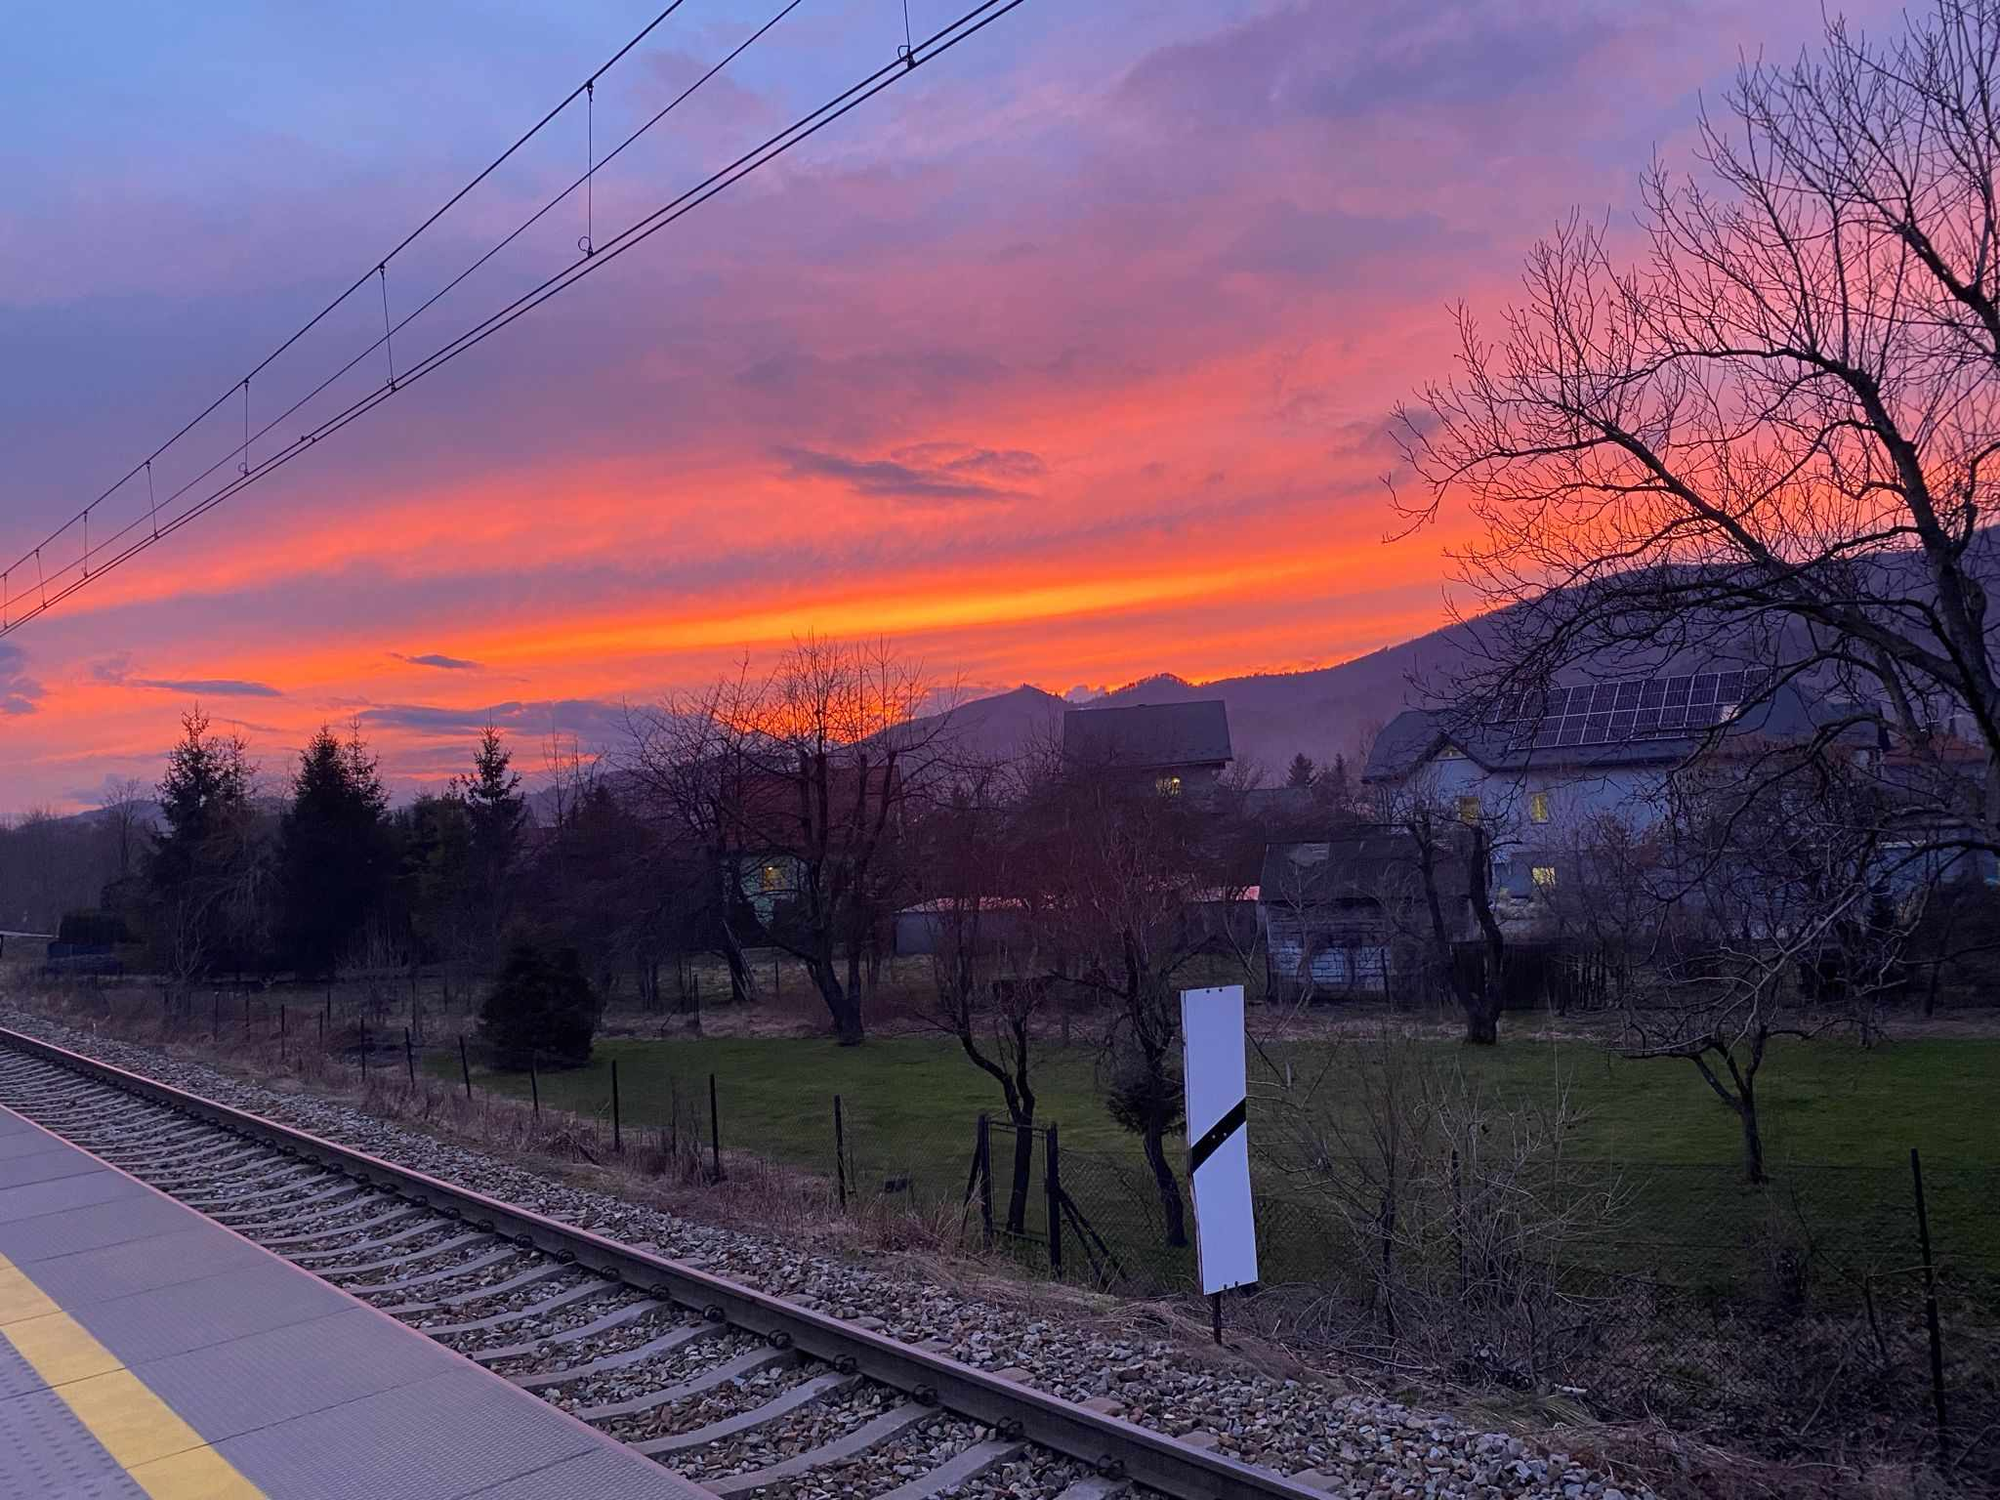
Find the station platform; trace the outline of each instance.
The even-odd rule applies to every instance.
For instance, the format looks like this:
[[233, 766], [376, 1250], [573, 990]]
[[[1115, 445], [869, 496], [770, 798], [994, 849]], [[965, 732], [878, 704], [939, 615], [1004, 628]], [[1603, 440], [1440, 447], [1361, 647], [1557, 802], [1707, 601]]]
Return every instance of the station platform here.
[[63, 1500], [150, 1496], [155, 1500], [418, 1500], [714, 1500], [710, 1493], [0, 1106], [0, 1496]]

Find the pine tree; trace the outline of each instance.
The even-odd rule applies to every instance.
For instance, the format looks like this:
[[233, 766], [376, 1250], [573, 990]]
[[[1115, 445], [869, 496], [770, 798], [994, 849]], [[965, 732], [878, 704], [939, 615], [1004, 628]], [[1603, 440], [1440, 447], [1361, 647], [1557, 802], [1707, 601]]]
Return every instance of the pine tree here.
[[146, 873], [151, 897], [150, 924], [156, 962], [187, 977], [246, 958], [261, 921], [257, 877], [262, 864], [248, 795], [255, 770], [242, 737], [210, 733], [210, 719], [196, 706], [182, 716], [183, 735], [169, 753], [166, 770], [157, 787], [164, 827], [155, 834]]
[[155, 836], [152, 871], [155, 888], [165, 894], [195, 876], [212, 858], [217, 837], [246, 804], [253, 768], [247, 759], [247, 745], [240, 737], [209, 734], [210, 721], [197, 705], [182, 716], [183, 736], [169, 753], [167, 768], [156, 788], [165, 830]]
[[1303, 751], [1296, 753], [1290, 765], [1286, 783], [1288, 787], [1302, 789], [1311, 787], [1315, 779], [1315, 763]]
[[454, 776], [451, 793], [466, 807], [471, 833], [470, 870], [472, 906], [480, 915], [481, 934], [490, 952], [495, 951], [511, 905], [511, 879], [518, 856], [527, 809], [519, 791], [521, 777], [510, 769], [511, 758], [496, 728], [489, 724], [483, 731], [470, 776]]
[[292, 963], [302, 974], [328, 974], [379, 903], [391, 871], [385, 816], [387, 800], [376, 761], [355, 728], [344, 742], [323, 724], [303, 751], [291, 784], [293, 801], [281, 824], [280, 868], [285, 900], [285, 936]]

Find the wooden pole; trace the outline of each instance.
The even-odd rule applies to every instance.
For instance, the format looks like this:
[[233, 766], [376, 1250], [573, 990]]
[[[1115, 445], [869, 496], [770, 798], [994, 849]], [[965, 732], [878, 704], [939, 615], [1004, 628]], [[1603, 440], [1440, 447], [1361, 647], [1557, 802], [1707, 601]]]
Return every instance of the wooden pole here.
[[978, 1138], [977, 1150], [983, 1233], [984, 1244], [989, 1247], [993, 1244], [994, 1234], [991, 1164], [990, 1117], [983, 1113], [978, 1118], [977, 1134]]
[[1056, 1124], [1050, 1124], [1046, 1130], [1045, 1185], [1049, 1252], [1051, 1273], [1058, 1279], [1062, 1276], [1062, 1233], [1060, 1215], [1061, 1194], [1058, 1133]]
[[459, 1038], [459, 1048], [461, 1055], [461, 1065], [465, 1096], [469, 1103], [472, 1098], [472, 1088], [469, 1070], [469, 1060], [465, 1040], [462, 1034]]
[[414, 1064], [414, 1053], [411, 1027], [405, 1026], [405, 1039], [406, 1065], [410, 1087], [414, 1088], [416, 1082]]
[[622, 1131], [621, 1106], [617, 1060], [613, 1058], [610, 1063], [612, 1119], [614, 1134], [614, 1152], [622, 1152]]
[[838, 1198], [841, 1209], [846, 1211], [848, 1199], [848, 1187], [845, 1161], [843, 1112], [841, 1096], [837, 1093], [833, 1097], [833, 1114]]
[[709, 1096], [711, 1119], [712, 1167], [714, 1180], [721, 1181], [724, 1175], [720, 1158], [719, 1141], [719, 1112], [716, 1075], [712, 1072], [709, 1076]]
[[539, 1123], [540, 1115], [538, 1079], [534, 1053], [531, 1049], [529, 1056], [529, 1063], [528, 1067], [531, 1090], [531, 1097], [534, 1117]]
[[1942, 1355], [1942, 1344], [1934, 1268], [1926, 1202], [1918, 1150], [1912, 1147], [1910, 1156], [1925, 1284], [1925, 1310], [1928, 1330], [1932, 1392], [1941, 1465], [1948, 1459], [1948, 1426]]

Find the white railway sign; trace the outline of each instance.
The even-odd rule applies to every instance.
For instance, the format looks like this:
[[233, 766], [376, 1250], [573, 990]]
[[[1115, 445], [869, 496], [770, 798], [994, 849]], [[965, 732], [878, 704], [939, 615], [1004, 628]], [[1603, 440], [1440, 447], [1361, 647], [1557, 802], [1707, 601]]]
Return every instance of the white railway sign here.
[[1210, 1295], [1257, 1281], [1258, 1272], [1247, 1140], [1247, 1082], [1243, 986], [1185, 990], [1181, 994], [1189, 1168], [1202, 1292]]

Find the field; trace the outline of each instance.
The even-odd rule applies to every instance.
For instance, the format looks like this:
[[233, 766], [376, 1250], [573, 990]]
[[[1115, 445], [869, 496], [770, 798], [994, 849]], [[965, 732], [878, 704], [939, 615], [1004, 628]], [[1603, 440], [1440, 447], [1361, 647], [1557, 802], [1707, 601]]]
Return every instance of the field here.
[[[1562, 1087], [1584, 1117], [1571, 1146], [1576, 1157], [1633, 1184], [1631, 1217], [1620, 1238], [1619, 1255], [1668, 1256], [1690, 1271], [1719, 1271], [1741, 1253], [1731, 1226], [1758, 1219], [1772, 1192], [1828, 1233], [1893, 1244], [1893, 1258], [1909, 1259], [1910, 1147], [1922, 1150], [1932, 1191], [1934, 1228], [1944, 1252], [2000, 1269], [2000, 1220], [1985, 1202], [1997, 1157], [1991, 1081], [2000, 1065], [2000, 1041], [1982, 1038], [1905, 1040], [1867, 1050], [1841, 1041], [1778, 1046], [1759, 1081], [1774, 1188], [1760, 1198], [1740, 1184], [1737, 1121], [1683, 1060], [1628, 1061], [1587, 1042], [1515, 1038], [1490, 1051], [1435, 1038], [1419, 1045], [1500, 1100], [1553, 1099]], [[906, 1180], [920, 1197], [953, 1199], [964, 1190], [979, 1112], [1004, 1118], [997, 1089], [945, 1036], [903, 1035], [844, 1049], [823, 1038], [726, 1036], [602, 1041], [590, 1067], [540, 1077], [543, 1103], [608, 1116], [611, 1062], [617, 1061], [624, 1126], [678, 1125], [708, 1136], [708, 1076], [715, 1075], [723, 1146], [833, 1176], [833, 1096], [839, 1094], [855, 1188]], [[1067, 1183], [1109, 1242], [1171, 1280], [1183, 1259], [1160, 1252], [1136, 1141], [1110, 1121], [1096, 1092], [1094, 1050], [1050, 1047], [1037, 1062], [1038, 1122], [1060, 1125]], [[1300, 1081], [1330, 1061], [1325, 1042], [1290, 1042], [1253, 1061], [1252, 1135], [1258, 1134], [1258, 1091], [1274, 1092], [1287, 1061]], [[1285, 1226], [1275, 1217], [1298, 1188], [1276, 1179], [1265, 1186], [1277, 1242]], [[526, 1076], [494, 1073], [479, 1080], [509, 1093], [526, 1094]], [[1005, 1144], [995, 1144], [996, 1174], [1004, 1183]], [[1271, 1243], [1274, 1270], [1284, 1266], [1286, 1245]], [[1045, 1223], [1037, 1191], [1028, 1226]]]
[[[1002, 1113], [997, 1088], [945, 1037], [896, 1035], [845, 1049], [824, 1038], [712, 1037], [602, 1041], [590, 1067], [540, 1077], [543, 1101], [589, 1113], [609, 1110], [611, 1060], [617, 1059], [626, 1120], [664, 1124], [673, 1087], [705, 1093], [708, 1074], [717, 1075], [728, 1144], [786, 1157], [830, 1139], [833, 1094], [862, 1131], [931, 1147], [962, 1160], [978, 1112]], [[1767, 1146], [1773, 1165], [1903, 1167], [1913, 1145], [1938, 1165], [2000, 1166], [2000, 1120], [1995, 1116], [1993, 1086], [2000, 1073], [2000, 1039], [1923, 1039], [1896, 1042], [1868, 1050], [1833, 1040], [1776, 1049], [1759, 1080]], [[1740, 1155], [1736, 1121], [1682, 1060], [1628, 1060], [1587, 1043], [1516, 1039], [1488, 1051], [1439, 1040], [1424, 1044], [1502, 1097], [1550, 1096], [1564, 1083], [1585, 1117], [1575, 1142], [1581, 1154], [1624, 1162], [1732, 1168]], [[1106, 1116], [1095, 1086], [1094, 1049], [1049, 1047], [1037, 1060], [1038, 1121], [1059, 1123], [1065, 1146], [1125, 1150], [1131, 1139]], [[1290, 1043], [1273, 1051], [1303, 1079], [1319, 1058], [1316, 1043]], [[493, 1085], [526, 1095], [526, 1075], [494, 1075]]]

